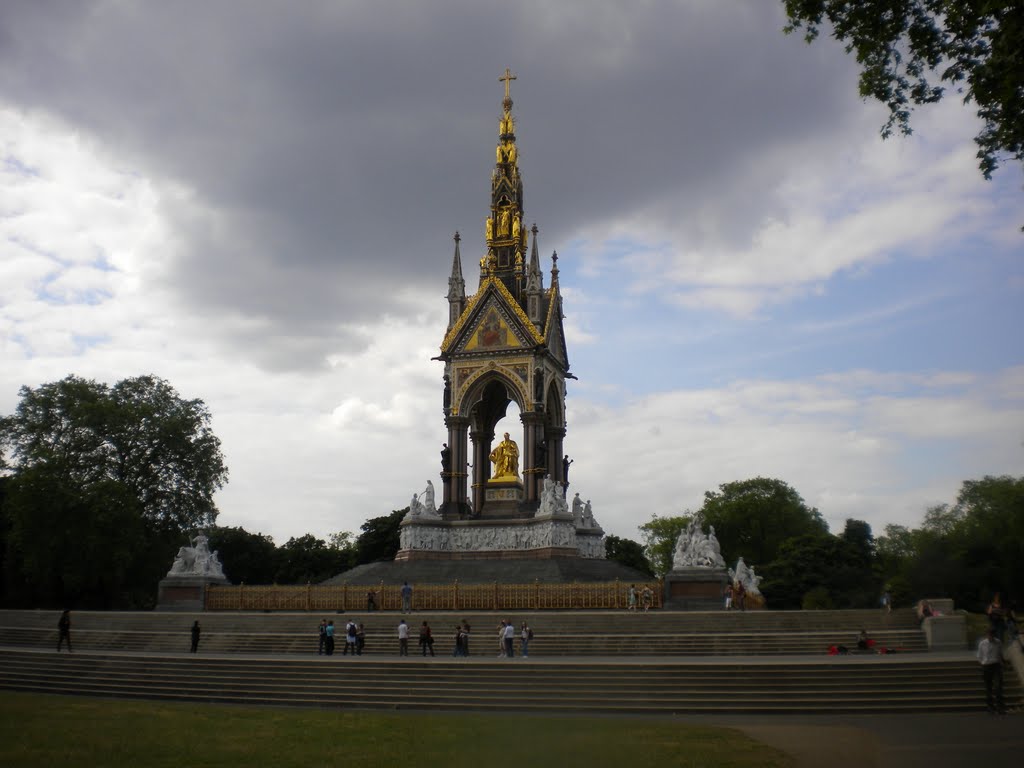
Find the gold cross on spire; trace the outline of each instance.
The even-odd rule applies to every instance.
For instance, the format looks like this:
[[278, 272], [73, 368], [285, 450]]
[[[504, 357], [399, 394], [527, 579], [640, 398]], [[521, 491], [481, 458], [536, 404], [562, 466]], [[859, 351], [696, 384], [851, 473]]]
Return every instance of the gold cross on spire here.
[[510, 73], [510, 68], [506, 67], [505, 75], [499, 78], [499, 82], [504, 82], [505, 90], [505, 98], [507, 101], [510, 97], [510, 81], [518, 78]]

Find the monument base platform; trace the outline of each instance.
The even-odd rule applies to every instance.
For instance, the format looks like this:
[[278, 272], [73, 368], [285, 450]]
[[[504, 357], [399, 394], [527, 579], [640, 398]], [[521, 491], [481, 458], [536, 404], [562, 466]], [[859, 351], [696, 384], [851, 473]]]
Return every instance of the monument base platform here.
[[571, 556], [590, 559], [603, 559], [605, 555], [604, 532], [599, 526], [578, 527], [571, 514], [546, 514], [530, 518], [490, 520], [486, 519], [460, 520], [444, 520], [439, 517], [409, 516], [400, 525], [400, 550], [395, 557], [396, 561], [438, 559], [463, 560], [498, 559], [532, 559]]
[[664, 578], [664, 605], [665, 609], [686, 610], [713, 610], [722, 608], [724, 604], [724, 593], [729, 580], [728, 574], [725, 568], [690, 567], [671, 570]]
[[169, 576], [160, 581], [158, 587], [158, 599], [155, 611], [175, 611], [190, 612], [201, 611], [205, 609], [205, 600], [206, 586], [211, 584], [222, 585], [231, 583], [226, 579], [204, 576]]
[[502, 481], [494, 482], [488, 481], [484, 487], [484, 502], [480, 515], [480, 519], [502, 519], [519, 518], [524, 516], [520, 509], [525, 494], [523, 486], [519, 481]]

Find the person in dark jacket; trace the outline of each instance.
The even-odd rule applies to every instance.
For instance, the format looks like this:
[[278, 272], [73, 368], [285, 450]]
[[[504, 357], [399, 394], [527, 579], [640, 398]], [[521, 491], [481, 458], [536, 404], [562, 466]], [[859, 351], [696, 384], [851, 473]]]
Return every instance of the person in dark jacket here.
[[197, 653], [201, 631], [199, 621], [195, 620], [191, 628], [191, 644], [190, 653]]

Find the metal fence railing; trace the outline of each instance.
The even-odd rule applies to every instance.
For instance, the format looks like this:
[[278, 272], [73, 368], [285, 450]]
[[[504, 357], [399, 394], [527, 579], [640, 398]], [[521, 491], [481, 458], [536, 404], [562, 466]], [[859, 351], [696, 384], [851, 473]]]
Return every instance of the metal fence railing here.
[[[478, 610], [611, 609], [627, 607], [629, 585], [617, 581], [596, 583], [585, 582], [514, 584], [491, 583], [487, 584], [413, 584], [412, 607], [416, 610]], [[378, 610], [399, 610], [401, 606], [401, 587], [396, 585], [345, 585], [329, 586], [309, 584], [302, 586], [258, 585], [211, 585], [207, 587], [205, 606], [210, 611], [286, 611], [367, 610], [370, 592]], [[635, 583], [640, 604], [647, 587], [651, 608], [662, 608], [663, 587], [660, 582]]]

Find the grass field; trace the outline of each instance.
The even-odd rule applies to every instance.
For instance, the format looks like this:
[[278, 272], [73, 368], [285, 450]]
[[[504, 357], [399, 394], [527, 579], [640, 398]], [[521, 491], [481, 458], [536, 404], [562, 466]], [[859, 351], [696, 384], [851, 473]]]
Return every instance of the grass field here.
[[794, 766], [792, 758], [728, 728], [690, 726], [666, 719], [529, 715], [529, 698], [526, 692], [506, 691], [495, 694], [508, 698], [510, 715], [405, 713], [267, 708], [140, 702], [0, 692], [0, 765], [6, 768], [128, 766], [147, 768], [211, 768], [219, 766], [289, 767], [294, 766], [444, 766], [511, 766], [572, 768], [696, 766]]

